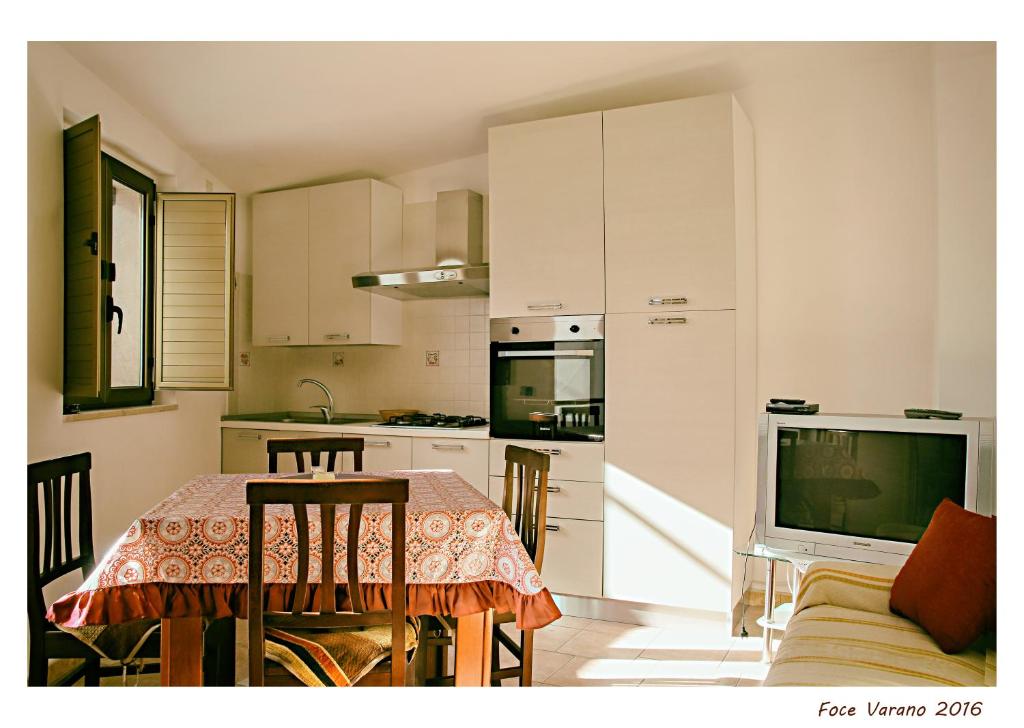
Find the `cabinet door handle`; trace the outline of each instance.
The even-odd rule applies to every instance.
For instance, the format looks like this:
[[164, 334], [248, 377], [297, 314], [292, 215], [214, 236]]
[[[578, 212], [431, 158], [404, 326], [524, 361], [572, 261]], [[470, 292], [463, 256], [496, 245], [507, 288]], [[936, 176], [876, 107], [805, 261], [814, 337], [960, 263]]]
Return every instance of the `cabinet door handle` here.
[[654, 325], [664, 325], [687, 324], [687, 318], [683, 317], [655, 317], [649, 319], [649, 324]]
[[346, 340], [350, 339], [350, 334], [346, 333], [335, 333], [331, 334], [325, 334], [323, 339], [330, 340]]
[[465, 446], [461, 444], [454, 444], [432, 443], [431, 445], [432, 449], [439, 450], [443, 449], [456, 450], [464, 450]]
[[365, 440], [364, 445], [368, 447], [381, 447], [390, 448], [393, 444], [389, 441], [373, 441]]
[[268, 336], [267, 338], [268, 342], [273, 343], [286, 343], [291, 340], [289, 335], [279, 335], [275, 336]]
[[257, 441], [262, 439], [262, 435], [259, 433], [252, 434], [244, 432], [239, 432], [236, 439], [242, 440], [246, 440]]
[[556, 310], [564, 308], [562, 302], [553, 302], [551, 303], [545, 303], [527, 304], [526, 308], [529, 310]]
[[547, 454], [553, 456], [557, 456], [562, 454], [562, 450], [555, 448], [532, 448], [537, 452]]
[[684, 305], [688, 303], [688, 299], [686, 297], [678, 296], [673, 297], [663, 296], [651, 296], [648, 301], [648, 305]]
[[547, 489], [546, 489], [548, 493], [557, 493], [561, 492], [561, 490], [560, 486], [547, 486]]
[[558, 525], [554, 525], [546, 524], [545, 526], [545, 530], [549, 531], [556, 532], [560, 530], [560, 526]]

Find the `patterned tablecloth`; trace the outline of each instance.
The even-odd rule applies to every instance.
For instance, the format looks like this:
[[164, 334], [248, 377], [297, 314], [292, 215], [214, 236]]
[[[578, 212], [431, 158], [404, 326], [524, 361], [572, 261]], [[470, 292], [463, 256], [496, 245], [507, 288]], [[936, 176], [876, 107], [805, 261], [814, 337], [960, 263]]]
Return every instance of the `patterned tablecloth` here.
[[[245, 481], [281, 474], [200, 475], [135, 521], [80, 588], [53, 603], [47, 616], [65, 627], [117, 623], [146, 618], [184, 616], [245, 616], [247, 583], [248, 521]], [[449, 614], [460, 616], [490, 608], [516, 613], [518, 626], [538, 629], [561, 616], [508, 518], [501, 509], [451, 470], [367, 472], [362, 474], [410, 479], [407, 513], [407, 608], [410, 614]], [[360, 588], [369, 609], [390, 602], [391, 556], [391, 507], [370, 504], [363, 509], [359, 547]], [[292, 506], [267, 506], [265, 528], [265, 580], [270, 600], [285, 599], [297, 577], [297, 534]], [[340, 594], [347, 591], [346, 538], [350, 510], [339, 505], [336, 526], [335, 576]], [[319, 584], [322, 570], [319, 507], [309, 506], [310, 584]]]

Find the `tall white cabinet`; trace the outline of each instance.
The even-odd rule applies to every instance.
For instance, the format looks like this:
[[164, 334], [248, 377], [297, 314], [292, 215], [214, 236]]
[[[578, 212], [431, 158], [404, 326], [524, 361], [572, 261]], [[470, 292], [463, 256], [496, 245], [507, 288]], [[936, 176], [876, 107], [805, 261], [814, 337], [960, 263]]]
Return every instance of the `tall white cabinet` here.
[[401, 190], [373, 179], [358, 180], [255, 195], [253, 206], [253, 343], [258, 346], [287, 345], [401, 344], [401, 303], [396, 300], [353, 289], [351, 276], [370, 270], [387, 270], [401, 267], [403, 197]]
[[606, 321], [606, 447], [604, 593], [606, 597], [728, 613], [738, 600], [740, 588], [734, 566], [734, 526], [737, 512], [736, 489], [753, 489], [756, 424], [755, 382], [756, 290], [754, 233], [752, 129], [732, 95], [725, 94], [604, 112], [605, 204], [608, 310]]
[[[491, 317], [606, 312], [606, 409], [603, 476], [579, 493], [566, 524], [589, 527], [587, 548], [549, 542], [548, 563], [568, 566], [551, 574], [555, 591], [727, 613], [741, 600], [741, 563], [733, 554], [750, 529], [756, 468], [756, 272], [754, 224], [753, 132], [748, 119], [729, 93], [513, 125], [490, 130], [491, 255]], [[586, 573], [580, 554], [592, 569], [595, 543], [604, 551], [599, 575]], [[590, 507], [601, 504], [601, 521]]]
[[596, 112], [493, 128], [489, 131], [490, 243], [490, 317], [497, 318], [537, 315], [595, 314], [604, 313], [604, 245], [602, 113]]

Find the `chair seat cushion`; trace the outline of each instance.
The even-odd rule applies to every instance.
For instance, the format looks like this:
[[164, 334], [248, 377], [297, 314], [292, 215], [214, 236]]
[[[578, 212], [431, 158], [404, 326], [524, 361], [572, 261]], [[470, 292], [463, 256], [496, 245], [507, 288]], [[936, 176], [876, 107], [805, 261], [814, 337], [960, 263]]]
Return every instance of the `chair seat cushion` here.
[[[382, 660], [390, 656], [392, 645], [392, 625], [380, 625], [357, 630], [288, 630], [266, 629], [265, 649], [268, 660], [281, 665], [303, 684], [314, 687], [331, 686], [348, 686], [356, 683]], [[407, 622], [405, 633], [405, 652], [414, 649], [417, 643], [417, 627]]]

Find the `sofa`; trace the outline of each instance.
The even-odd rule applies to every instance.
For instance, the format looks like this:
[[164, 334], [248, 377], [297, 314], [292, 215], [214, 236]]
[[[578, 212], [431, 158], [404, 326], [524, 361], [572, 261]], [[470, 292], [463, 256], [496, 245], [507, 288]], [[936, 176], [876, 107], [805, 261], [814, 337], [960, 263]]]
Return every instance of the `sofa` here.
[[890, 590], [900, 567], [841, 561], [821, 561], [810, 564], [801, 581], [793, 613], [764, 682], [764, 686], [994, 686], [996, 673], [994, 634], [987, 635], [965, 651], [955, 654], [945, 654], [925, 631], [915, 623], [892, 613], [889, 608]]

